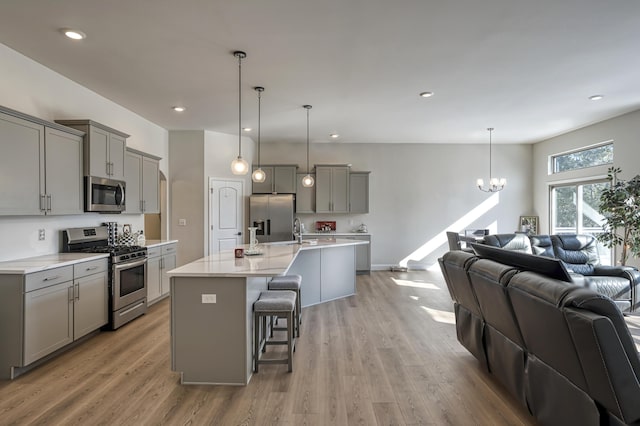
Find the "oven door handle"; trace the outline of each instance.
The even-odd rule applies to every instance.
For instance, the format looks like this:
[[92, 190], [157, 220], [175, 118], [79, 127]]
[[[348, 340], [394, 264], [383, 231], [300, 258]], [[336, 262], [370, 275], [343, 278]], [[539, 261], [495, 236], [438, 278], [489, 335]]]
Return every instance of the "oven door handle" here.
[[114, 266], [114, 271], [119, 271], [121, 270], [139, 266], [144, 265], [147, 261], [146, 257], [143, 259], [132, 262], [127, 262], [116, 264]]

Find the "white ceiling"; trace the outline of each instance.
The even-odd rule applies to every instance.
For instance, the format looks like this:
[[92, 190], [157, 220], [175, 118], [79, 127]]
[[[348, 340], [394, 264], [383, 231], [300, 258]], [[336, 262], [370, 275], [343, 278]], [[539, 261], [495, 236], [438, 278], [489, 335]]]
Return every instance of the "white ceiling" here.
[[[640, 2], [631, 0], [229, 0], [5, 0], [0, 2], [0, 42], [131, 110], [167, 129], [205, 129], [238, 134], [238, 62], [231, 52], [242, 49], [248, 56], [243, 62], [243, 126], [257, 127], [257, 96], [253, 86], [265, 86], [262, 103], [262, 141], [306, 141], [306, 112], [301, 105], [311, 104], [311, 142], [329, 141], [330, 132], [342, 135], [336, 142], [487, 143], [487, 127], [496, 127], [492, 139], [497, 143], [531, 143], [640, 108]], [[74, 27], [88, 34], [84, 41], [72, 42], [57, 32], [61, 27]], [[178, 114], [170, 109], [174, 105], [185, 105], [188, 111]], [[436, 95], [424, 100], [418, 93], [431, 90]], [[595, 102], [587, 99], [593, 94], [603, 94], [605, 99]]]

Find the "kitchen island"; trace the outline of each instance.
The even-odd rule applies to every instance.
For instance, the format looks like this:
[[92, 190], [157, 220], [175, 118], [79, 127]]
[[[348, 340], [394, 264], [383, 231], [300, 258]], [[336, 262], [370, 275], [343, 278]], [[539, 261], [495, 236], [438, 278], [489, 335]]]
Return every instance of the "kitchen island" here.
[[300, 274], [302, 278], [301, 296], [303, 307], [355, 294], [355, 247], [368, 242], [333, 238], [306, 240], [301, 244], [290, 242], [263, 244], [258, 247], [262, 254], [235, 258], [233, 250], [226, 250], [203, 258], [167, 272], [171, 279], [171, 357], [172, 370], [180, 372], [182, 384], [225, 384], [246, 385], [251, 378], [253, 354], [253, 332], [252, 307], [262, 291], [266, 290], [268, 281], [271, 277], [287, 274]]

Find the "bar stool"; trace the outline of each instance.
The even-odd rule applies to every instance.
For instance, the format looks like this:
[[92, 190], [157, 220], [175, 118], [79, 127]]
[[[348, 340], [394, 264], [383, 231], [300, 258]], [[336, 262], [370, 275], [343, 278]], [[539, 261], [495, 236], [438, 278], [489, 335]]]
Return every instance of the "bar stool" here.
[[297, 274], [293, 274], [289, 275], [285, 275], [273, 277], [271, 281], [268, 284], [268, 289], [277, 291], [286, 290], [296, 292], [297, 300], [295, 314], [295, 323], [296, 337], [300, 337], [300, 327], [302, 314], [301, 311], [301, 288], [302, 276]]
[[[254, 372], [257, 373], [259, 368], [259, 364], [277, 364], [284, 363], [288, 364], [288, 371], [292, 373], [292, 356], [295, 349], [294, 322], [294, 312], [296, 304], [296, 293], [292, 291], [262, 291], [259, 298], [253, 305], [254, 327]], [[287, 322], [287, 340], [269, 340], [267, 337], [267, 326], [266, 317], [280, 316], [286, 318]], [[279, 345], [282, 344], [287, 344], [287, 358], [260, 360], [261, 353], [266, 351], [266, 345]]]

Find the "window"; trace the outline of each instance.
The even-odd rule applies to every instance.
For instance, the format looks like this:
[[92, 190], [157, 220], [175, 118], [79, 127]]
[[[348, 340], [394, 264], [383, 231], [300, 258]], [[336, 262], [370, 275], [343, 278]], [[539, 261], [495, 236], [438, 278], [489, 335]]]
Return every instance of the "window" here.
[[[551, 233], [574, 233], [595, 235], [602, 231], [602, 216], [598, 210], [600, 195], [609, 184], [607, 180], [592, 181], [551, 186]], [[611, 250], [598, 243], [598, 249], [601, 263], [605, 265], [611, 265]]]
[[551, 157], [551, 168], [554, 173], [558, 173], [568, 171], [609, 164], [613, 164], [613, 142], [607, 142], [607, 143], [582, 149], [575, 151], [556, 155]]

